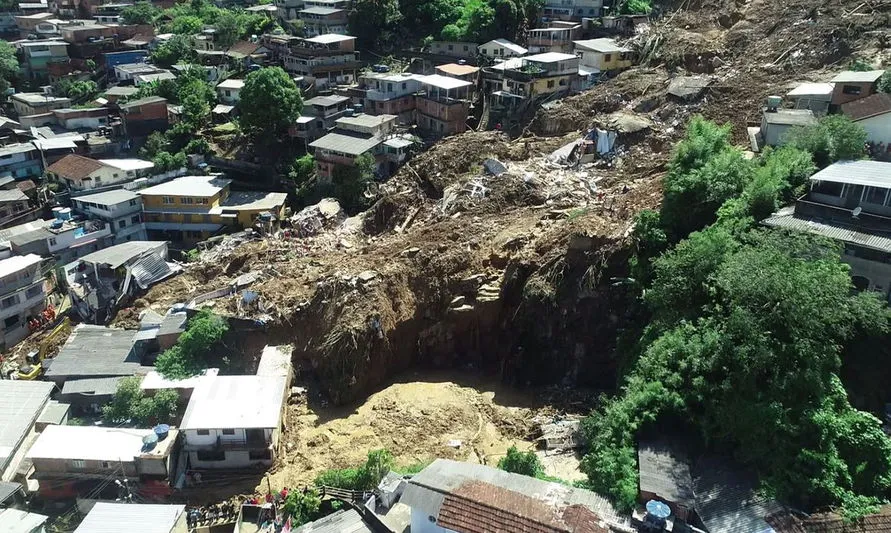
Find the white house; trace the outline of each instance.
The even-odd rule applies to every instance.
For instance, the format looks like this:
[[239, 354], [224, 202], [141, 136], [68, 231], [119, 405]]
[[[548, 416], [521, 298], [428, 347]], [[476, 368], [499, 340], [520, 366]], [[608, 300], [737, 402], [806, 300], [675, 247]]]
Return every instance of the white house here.
[[625, 69], [633, 65], [633, 50], [619, 45], [613, 39], [607, 38], [594, 39], [573, 41], [574, 53], [580, 57], [580, 65], [602, 72]]
[[506, 39], [501, 38], [490, 41], [478, 47], [479, 54], [488, 58], [497, 59], [501, 59], [509, 57], [524, 56], [528, 51], [527, 49]]
[[281, 433], [282, 413], [285, 400], [287, 378], [283, 376], [217, 376], [206, 378], [196, 385], [191, 397], [180, 428], [185, 436], [183, 451], [188, 454], [190, 468], [196, 469], [209, 468], [243, 468], [258, 465], [271, 465], [275, 458]]
[[105, 187], [131, 181], [148, 173], [154, 166], [153, 162], [137, 159], [107, 159], [97, 160], [70, 153], [47, 168], [47, 172], [53, 175], [59, 180], [63, 182], [73, 191], [83, 191]]
[[0, 261], [0, 317], [3, 327], [0, 331], [0, 345], [4, 352], [28, 336], [29, 332], [28, 324], [29, 318], [36, 316], [46, 308], [46, 296], [43, 278], [40, 274], [41, 257], [34, 254], [29, 254], [22, 256], [14, 256]]
[[867, 133], [867, 141], [875, 144], [875, 150], [887, 155], [891, 152], [891, 94], [883, 93], [877, 93], [870, 96], [844, 104], [842, 108], [842, 113], [863, 127]]
[[240, 92], [243, 88], [245, 83], [243, 79], [227, 79], [217, 85], [217, 93], [220, 100], [222, 102], [229, 105], [233, 105], [239, 102], [240, 98]]
[[128, 241], [143, 241], [147, 240], [145, 224], [141, 217], [142, 209], [142, 199], [139, 194], [125, 189], [116, 189], [112, 190], [72, 198], [72, 204], [75, 211], [108, 223], [115, 237], [114, 244], [118, 244]]

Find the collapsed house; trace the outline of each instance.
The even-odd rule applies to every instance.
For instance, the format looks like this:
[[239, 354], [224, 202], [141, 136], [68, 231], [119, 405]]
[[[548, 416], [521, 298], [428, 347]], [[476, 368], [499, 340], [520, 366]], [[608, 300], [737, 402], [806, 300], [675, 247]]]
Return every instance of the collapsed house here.
[[181, 266], [167, 262], [167, 241], [130, 241], [86, 255], [76, 262], [66, 265], [65, 271], [73, 307], [83, 320], [93, 323], [103, 323], [111, 317], [120, 304], [140, 290], [144, 290], [182, 270]]

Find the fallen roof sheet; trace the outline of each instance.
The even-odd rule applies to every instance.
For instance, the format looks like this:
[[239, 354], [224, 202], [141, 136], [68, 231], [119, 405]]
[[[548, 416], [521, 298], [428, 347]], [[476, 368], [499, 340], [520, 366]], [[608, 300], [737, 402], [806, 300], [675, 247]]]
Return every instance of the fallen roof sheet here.
[[130, 241], [93, 252], [82, 257], [81, 261], [102, 265], [106, 265], [111, 269], [116, 269], [124, 265], [133, 259], [149, 252], [163, 249], [166, 245], [166, 241]]
[[18, 448], [45, 406], [54, 387], [53, 383], [38, 381], [0, 380], [0, 472], [6, 469]]
[[74, 533], [115, 533], [119, 532], [136, 533], [171, 533], [184, 511], [185, 505], [119, 503], [97, 502], [76, 529]]
[[277, 428], [280, 422], [285, 390], [285, 377], [247, 376], [215, 376], [201, 381], [193, 392], [181, 424], [183, 430], [195, 429], [250, 428]]
[[[8, 482], [0, 481], [0, 506], [6, 502], [12, 497], [16, 494], [22, 492], [23, 488], [21, 484], [14, 482]], [[21, 496], [24, 496], [23, 492]]]
[[28, 512], [17, 509], [8, 508], [0, 511], [0, 533], [33, 533], [37, 531], [43, 531], [43, 524], [47, 521], [49, 517], [44, 515]]
[[291, 346], [285, 345], [283, 346], [265, 346], [262, 352], [256, 373], [259, 376], [282, 376], [286, 377], [290, 375], [292, 368], [292, 363], [291, 358], [293, 350]]

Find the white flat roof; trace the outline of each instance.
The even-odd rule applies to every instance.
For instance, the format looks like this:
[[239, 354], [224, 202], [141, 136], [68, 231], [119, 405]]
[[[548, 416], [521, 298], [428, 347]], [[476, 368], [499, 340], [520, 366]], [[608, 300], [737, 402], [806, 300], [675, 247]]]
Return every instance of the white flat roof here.
[[630, 52], [631, 49], [618, 45], [614, 39], [606, 38], [600, 38], [596, 39], [572, 41], [575, 46], [594, 51], [604, 53], [611, 53]]
[[18, 272], [35, 264], [40, 263], [41, 257], [34, 254], [30, 254], [23, 256], [14, 256], [6, 259], [0, 260], [0, 278]]
[[513, 42], [503, 38], [499, 38], [480, 45], [481, 48], [489, 44], [494, 43], [505, 48], [520, 54], [524, 54], [529, 50]]
[[185, 505], [161, 504], [148, 504], [97, 502], [76, 529], [74, 533], [109, 533], [116, 532], [139, 533], [171, 533], [185, 510]]
[[27, 454], [28, 459], [54, 459], [106, 461], [125, 461], [132, 462], [134, 458], [142, 454], [143, 443], [142, 439], [154, 431], [150, 429], [134, 429], [110, 427], [84, 426], [60, 426], [50, 425], [45, 428]]
[[218, 177], [219, 176], [184, 176], [165, 183], [161, 184], [138, 191], [142, 195], [147, 195], [151, 196], [158, 195], [208, 197], [214, 196], [231, 183], [231, 180]]
[[153, 168], [154, 164], [150, 161], [133, 158], [123, 158], [121, 159], [99, 159], [98, 161], [103, 164], [117, 168], [124, 171], [133, 171]]
[[236, 428], [241, 429], [257, 428], [270, 429], [279, 427], [285, 391], [286, 381], [285, 377], [247, 376], [218, 376], [201, 381], [192, 394], [180, 427], [183, 430]]
[[42, 525], [48, 520], [48, 516], [43, 515], [10, 508], [0, 510], [0, 533], [33, 533], [36, 531], [44, 531]]
[[245, 83], [243, 79], [227, 79], [217, 85], [218, 88], [227, 89], [242, 89]]
[[884, 70], [874, 70], [870, 71], [844, 71], [840, 73], [831, 80], [831, 82], [840, 83], [869, 83], [877, 81], [884, 73]]
[[891, 163], [865, 160], [857, 161], [843, 161], [835, 163], [821, 170], [810, 177], [810, 181], [822, 181], [869, 186], [880, 188], [891, 188]]
[[579, 57], [573, 54], [568, 54], [556, 52], [549, 52], [527, 56], [523, 58], [524, 60], [542, 63], [552, 63], [570, 60], [577, 59]]
[[830, 97], [834, 90], [834, 83], [803, 83], [787, 93], [787, 96], [793, 97], [802, 96], [813, 96], [817, 95]]
[[353, 40], [357, 37], [347, 35], [333, 34], [324, 34], [315, 37], [304, 39], [307, 41], [322, 44], [327, 44], [346, 41]]
[[421, 83], [439, 88], [448, 90], [471, 86], [473, 83], [451, 77], [435, 74], [420, 78]]
[[208, 368], [201, 375], [183, 379], [171, 379], [165, 378], [156, 371], [150, 371], [143, 379], [140, 385], [140, 389], [147, 390], [174, 389], [193, 389], [203, 380], [209, 378], [215, 377], [219, 374], [219, 369], [213, 368]]

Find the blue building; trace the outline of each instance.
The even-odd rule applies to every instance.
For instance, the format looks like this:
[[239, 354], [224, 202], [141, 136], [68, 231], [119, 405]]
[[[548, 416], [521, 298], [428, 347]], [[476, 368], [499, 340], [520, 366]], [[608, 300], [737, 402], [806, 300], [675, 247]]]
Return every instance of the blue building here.
[[105, 54], [106, 70], [109, 74], [113, 71], [115, 66], [125, 64], [139, 63], [146, 62], [149, 54], [147, 50], [131, 50], [129, 51], [124, 51], [107, 53]]

